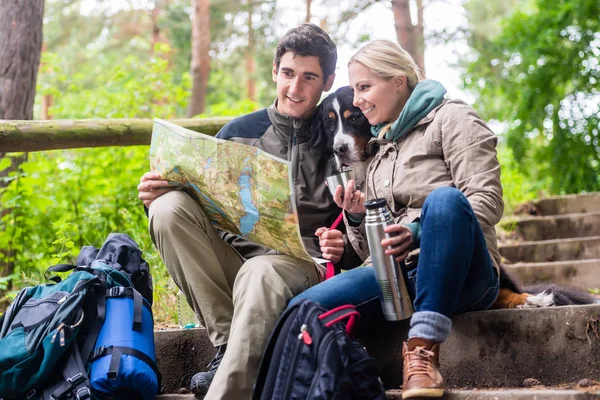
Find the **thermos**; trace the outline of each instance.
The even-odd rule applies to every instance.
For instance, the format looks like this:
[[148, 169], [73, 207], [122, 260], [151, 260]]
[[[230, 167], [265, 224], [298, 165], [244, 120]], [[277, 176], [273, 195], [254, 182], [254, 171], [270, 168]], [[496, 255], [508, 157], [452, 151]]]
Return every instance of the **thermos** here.
[[396, 321], [410, 318], [414, 311], [410, 297], [407, 289], [404, 272], [396, 260], [394, 255], [387, 255], [381, 244], [382, 240], [396, 235], [383, 232], [386, 226], [394, 223], [385, 199], [378, 198], [364, 202], [366, 210], [365, 225], [368, 243], [372, 262], [381, 293], [380, 298], [384, 316], [387, 320]]

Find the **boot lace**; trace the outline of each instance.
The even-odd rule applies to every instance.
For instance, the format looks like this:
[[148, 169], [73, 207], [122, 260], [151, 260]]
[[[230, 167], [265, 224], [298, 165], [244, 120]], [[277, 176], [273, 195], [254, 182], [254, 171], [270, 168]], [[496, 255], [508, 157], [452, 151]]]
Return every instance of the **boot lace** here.
[[433, 363], [433, 359], [434, 355], [433, 351], [427, 350], [422, 347], [416, 347], [413, 351], [407, 352], [408, 359], [406, 361], [408, 362], [407, 369], [407, 379], [414, 375], [421, 375], [428, 374]]

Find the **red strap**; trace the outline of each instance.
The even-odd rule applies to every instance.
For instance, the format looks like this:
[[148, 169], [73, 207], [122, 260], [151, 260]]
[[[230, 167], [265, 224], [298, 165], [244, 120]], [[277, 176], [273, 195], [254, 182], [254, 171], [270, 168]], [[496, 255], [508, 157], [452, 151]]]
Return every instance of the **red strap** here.
[[[325, 280], [332, 278], [335, 274], [335, 269], [333, 263], [329, 262], [326, 264], [327, 268], [325, 278]], [[343, 210], [336, 219], [330, 228], [331, 229], [335, 229], [343, 219]]]
[[346, 324], [346, 331], [348, 335], [353, 336], [353, 332], [357, 324], [360, 319], [360, 313], [356, 310], [354, 306], [350, 305], [342, 305], [326, 312], [320, 315], [318, 319], [324, 320], [325, 326], [328, 327], [337, 322], [347, 320]]

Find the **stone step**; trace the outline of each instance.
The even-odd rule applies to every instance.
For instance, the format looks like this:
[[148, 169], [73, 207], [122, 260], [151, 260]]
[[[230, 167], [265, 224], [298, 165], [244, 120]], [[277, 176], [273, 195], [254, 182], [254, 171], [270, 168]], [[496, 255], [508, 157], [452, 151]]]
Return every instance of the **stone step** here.
[[[450, 400], [477, 400], [490, 399], [501, 400], [505, 399], [526, 400], [577, 400], [600, 399], [600, 389], [583, 390], [571, 389], [546, 389], [548, 388], [532, 389], [516, 388], [512, 389], [488, 390], [447, 390], [442, 399]], [[197, 398], [190, 394], [168, 394], [155, 397], [158, 400], [192, 400]], [[391, 390], [386, 392], [386, 396], [387, 400], [401, 400], [401, 390]]]
[[[508, 310], [496, 310], [463, 314], [453, 318], [453, 328], [449, 340], [443, 345], [441, 355], [442, 372], [449, 388], [460, 388], [519, 387], [526, 378], [536, 379], [543, 385], [555, 385], [577, 382], [582, 379], [600, 380], [600, 365], [597, 361], [600, 356], [600, 305], [585, 306], [559, 307], [544, 309]], [[215, 353], [203, 328], [188, 330], [160, 331], [155, 332], [157, 359], [163, 382], [163, 393], [177, 393], [181, 387], [186, 387], [192, 374], [206, 366]], [[361, 338], [371, 355], [378, 360], [382, 379], [387, 388], [400, 387], [402, 376], [401, 344], [408, 331], [408, 321], [393, 323], [385, 322], [369, 326], [370, 335]]]
[[[600, 305], [590, 305], [518, 310], [495, 310], [463, 314], [454, 317], [451, 335], [442, 348], [440, 359], [442, 373], [449, 388], [460, 388], [519, 387], [525, 379], [532, 378], [544, 385], [555, 385], [577, 382], [582, 379], [600, 380], [600, 365], [597, 361], [600, 356]], [[401, 384], [402, 369], [401, 354], [401, 340], [408, 332], [408, 323], [384, 323], [381, 327], [371, 328], [378, 334], [362, 338], [370, 354], [378, 360], [383, 380], [388, 388], [397, 387]]]
[[[448, 390], [441, 399], [448, 400], [513, 400], [577, 400], [600, 399], [600, 388], [588, 390], [560, 389], [547, 389], [543, 388], [537, 389], [510, 388], [508, 389], [484, 390], [475, 389], [473, 390]], [[386, 392], [386, 396], [387, 400], [401, 400], [401, 390], [392, 390]]]
[[500, 224], [501, 228], [507, 231], [512, 232], [519, 238], [526, 241], [532, 241], [581, 237], [600, 236], [600, 212], [588, 212], [590, 213], [569, 214], [554, 216], [530, 217], [516, 217], [503, 219]]
[[600, 236], [591, 236], [593, 237], [562, 239], [556, 239], [539, 241], [519, 242], [512, 244], [499, 246], [500, 253], [507, 263], [528, 262], [544, 262], [574, 260], [593, 259], [600, 258]]
[[600, 288], [600, 258], [595, 259], [559, 261], [553, 262], [527, 263], [506, 264], [503, 266], [523, 284], [551, 283], [572, 285], [583, 289]]
[[591, 193], [575, 195], [555, 196], [542, 199], [534, 203], [536, 209], [539, 214], [537, 215], [556, 215], [563, 214], [582, 213], [600, 211], [600, 193], [597, 192]]

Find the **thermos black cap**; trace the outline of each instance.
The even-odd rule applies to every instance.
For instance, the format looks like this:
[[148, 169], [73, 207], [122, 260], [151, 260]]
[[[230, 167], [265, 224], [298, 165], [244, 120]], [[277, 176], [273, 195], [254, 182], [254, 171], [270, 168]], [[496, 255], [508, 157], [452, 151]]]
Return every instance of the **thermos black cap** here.
[[364, 205], [366, 209], [376, 209], [384, 207], [388, 206], [387, 205], [387, 201], [383, 198], [375, 198], [377, 199], [370, 200], [365, 202]]

